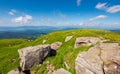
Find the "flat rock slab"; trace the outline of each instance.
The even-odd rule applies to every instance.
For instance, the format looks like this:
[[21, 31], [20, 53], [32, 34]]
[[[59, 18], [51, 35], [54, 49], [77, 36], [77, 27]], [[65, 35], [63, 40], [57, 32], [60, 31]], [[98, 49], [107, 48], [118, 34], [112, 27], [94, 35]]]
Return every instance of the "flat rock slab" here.
[[43, 62], [44, 59], [49, 55], [50, 51], [51, 50], [50, 45], [37, 45], [39, 46], [35, 46], [31, 47], [33, 46], [25, 48], [18, 50], [21, 61], [20, 62], [20, 66], [22, 70], [22, 71], [29, 70], [30, 70], [31, 67], [35, 65], [37, 65]]
[[57, 50], [61, 47], [62, 43], [63, 42], [56, 41], [58, 42], [55, 42], [50, 45], [51, 47], [52, 48], [50, 49]]
[[52, 72], [51, 74], [72, 74], [70, 72], [62, 68], [61, 68], [57, 70]]
[[75, 64], [75, 66], [76, 74], [120, 74], [120, 47], [118, 43], [100, 43], [100, 44], [95, 46], [91, 48], [86, 52], [79, 53], [79, 54], [76, 59]]
[[101, 39], [96, 37], [78, 37], [78, 39], [77, 37], [74, 45], [74, 48], [77, 48], [81, 46], [88, 46], [96, 44], [97, 42], [101, 42]]
[[26, 74], [24, 73], [21, 71], [20, 72], [18, 68], [17, 68], [13, 70], [12, 70], [6, 74]]
[[76, 60], [75, 64], [76, 74], [104, 74], [102, 69], [102, 65], [103, 63], [99, 56], [100, 52], [100, 49], [96, 47], [92, 47], [94, 48], [90, 48], [87, 52], [83, 52], [79, 54]]

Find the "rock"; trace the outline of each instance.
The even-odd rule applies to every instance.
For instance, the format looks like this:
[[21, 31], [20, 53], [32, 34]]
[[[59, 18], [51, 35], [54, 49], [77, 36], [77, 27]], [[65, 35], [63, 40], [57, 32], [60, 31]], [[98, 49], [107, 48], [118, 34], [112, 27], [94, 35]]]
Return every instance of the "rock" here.
[[22, 71], [29, 70], [30, 70], [31, 67], [35, 65], [37, 65], [43, 62], [44, 59], [49, 55], [50, 51], [51, 50], [50, 45], [39, 45], [37, 46], [29, 47], [18, 50], [21, 61], [20, 62], [20, 66], [22, 70]]
[[17, 68], [13, 70], [12, 69], [9, 73], [8, 71], [8, 74], [25, 74], [25, 73], [21, 71]]
[[104, 64], [104, 70], [106, 74], [120, 74], [120, 47], [118, 43], [103, 43], [98, 46], [101, 48], [101, 59], [103, 60]]
[[56, 68], [51, 64], [48, 64], [46, 69], [50, 71], [52, 71]]
[[80, 37], [76, 38], [76, 39], [75, 43], [74, 48], [76, 48], [80, 46], [88, 46], [96, 44], [97, 42], [101, 42], [101, 39], [100, 39], [96, 37]]
[[102, 68], [103, 63], [100, 58], [99, 56], [100, 52], [100, 49], [96, 47], [92, 47], [94, 48], [90, 48], [87, 52], [83, 52], [79, 54], [77, 58], [76, 57], [75, 66], [76, 74], [104, 74]]
[[75, 64], [75, 66], [76, 74], [120, 74], [120, 47], [118, 43], [100, 43], [100, 44], [95, 46], [91, 48], [86, 52], [79, 53], [79, 54], [76, 59]]
[[72, 40], [70, 39], [74, 37], [72, 36], [68, 36], [65, 38], [65, 42], [68, 42], [70, 40]]
[[47, 40], [43, 40], [42, 44], [43, 43], [44, 44]]
[[60, 48], [62, 44], [62, 42], [58, 42], [60, 41], [56, 42], [55, 42], [51, 44], [51, 49], [56, 50]]
[[115, 62], [110, 62], [112, 63], [105, 64], [104, 67], [105, 74], [120, 74], [120, 64], [118, 64]]
[[71, 74], [71, 73], [62, 68], [61, 68], [57, 70], [52, 72], [51, 74]]

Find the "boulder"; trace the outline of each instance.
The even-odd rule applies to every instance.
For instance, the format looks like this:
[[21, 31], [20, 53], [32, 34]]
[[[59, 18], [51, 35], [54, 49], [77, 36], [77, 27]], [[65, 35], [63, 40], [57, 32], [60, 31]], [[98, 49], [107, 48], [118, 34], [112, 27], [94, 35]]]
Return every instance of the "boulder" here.
[[70, 72], [62, 68], [59, 69], [54, 71], [50, 74], [72, 74]]
[[78, 55], [75, 62], [75, 66], [76, 74], [104, 74], [103, 71], [102, 67], [103, 63], [100, 57], [99, 58], [100, 50], [100, 49], [96, 47], [94, 47], [90, 48], [87, 52], [83, 52]]
[[30, 70], [31, 67], [35, 65], [37, 65], [43, 62], [43, 61], [49, 54], [51, 50], [50, 45], [37, 45], [39, 46], [35, 46], [31, 47], [33, 46], [25, 48], [18, 50], [21, 61], [20, 62], [20, 66], [22, 70], [22, 71], [29, 70]]
[[75, 43], [74, 48], [76, 48], [80, 46], [88, 46], [93, 45], [99, 42], [101, 42], [101, 39], [96, 37], [80, 37], [76, 38], [76, 39]]
[[67, 42], [73, 38], [73, 36], [68, 36], [65, 38], [65, 42]]
[[56, 50], [60, 48], [62, 44], [63, 43], [58, 41], [56, 42], [55, 42], [51, 44], [51, 49]]
[[98, 46], [101, 48], [101, 59], [103, 60], [104, 64], [104, 70], [106, 74], [120, 74], [120, 47], [118, 43], [103, 43]]
[[101, 43], [97, 45], [95, 45], [95, 46], [91, 48], [86, 52], [79, 53], [79, 54], [76, 59], [75, 64], [75, 66], [76, 74], [120, 74], [120, 47], [118, 43]]

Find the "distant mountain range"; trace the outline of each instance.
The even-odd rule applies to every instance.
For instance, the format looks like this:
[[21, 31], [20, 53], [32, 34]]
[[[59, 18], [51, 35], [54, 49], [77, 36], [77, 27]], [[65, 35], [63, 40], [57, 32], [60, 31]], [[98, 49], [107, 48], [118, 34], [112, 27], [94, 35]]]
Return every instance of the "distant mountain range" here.
[[[65, 30], [80, 29], [84, 28], [85, 27], [73, 26], [58, 26], [60, 27], [56, 26], [58, 27], [52, 26], [21, 26], [19, 27], [0, 27], [0, 39], [4, 39], [15, 38], [22, 38], [33, 39], [37, 38], [37, 37], [51, 32], [56, 31]], [[106, 29], [109, 30], [116, 32], [119, 32], [120, 34], [120, 29]], [[91, 29], [93, 27], [88, 27], [88, 29]]]
[[54, 31], [65, 30], [76, 29], [76, 27], [61, 27], [47, 26], [22, 26], [20, 27], [0, 27], [0, 39], [4, 39], [15, 38], [22, 38], [33, 39], [39, 36], [49, 33]]

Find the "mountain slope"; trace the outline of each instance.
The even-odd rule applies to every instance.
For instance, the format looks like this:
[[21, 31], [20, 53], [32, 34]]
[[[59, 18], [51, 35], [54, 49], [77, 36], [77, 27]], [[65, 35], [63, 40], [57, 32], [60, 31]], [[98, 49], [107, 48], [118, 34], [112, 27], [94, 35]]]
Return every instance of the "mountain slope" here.
[[[84, 46], [76, 49], [74, 47], [74, 43], [76, 38], [82, 36], [82, 37], [85, 36], [101, 37], [100, 38], [102, 37], [106, 39], [110, 39], [110, 42], [118, 42], [120, 45], [120, 34], [114, 33], [109, 31], [101, 30], [70, 30], [66, 31], [62, 31], [50, 33], [46, 35], [40, 37], [33, 41], [31, 41], [20, 39], [23, 40], [19, 43], [15, 43], [16, 42], [19, 42], [15, 40], [15, 42], [8, 43], [10, 41], [6, 40], [2, 40], [4, 41], [4, 44], [5, 44], [9, 43], [8, 44], [14, 43], [16, 44], [14, 44], [10, 45], [12, 46], [7, 45], [2, 45], [3, 42], [0, 42], [0, 52], [4, 52], [2, 53], [0, 53], [0, 60], [3, 60], [1, 61], [0, 62], [0, 73], [5, 74], [9, 71], [19, 66], [18, 62], [19, 62], [18, 54], [17, 50], [24, 47], [37, 45], [44, 44], [49, 44], [53, 43], [54, 42], [59, 41], [63, 43], [62, 45], [57, 52], [57, 55], [56, 56], [48, 57], [41, 66], [34, 66], [31, 70], [32, 73], [41, 74], [45, 74], [49, 71], [46, 70], [47, 65], [46, 63], [48, 62], [54, 66], [56, 70], [57, 69], [62, 67], [66, 69], [67, 69], [66, 65], [64, 64], [67, 63], [70, 68], [69, 71], [74, 74], [75, 70], [74, 72], [74, 63], [76, 56], [77, 58], [78, 53], [83, 51], [87, 51], [91, 46], [87, 47]], [[66, 42], [64, 42], [66, 37], [68, 36], [73, 36], [73, 37], [70, 41]], [[44, 43], [43, 42], [43, 40], [46, 40], [46, 42]]]

